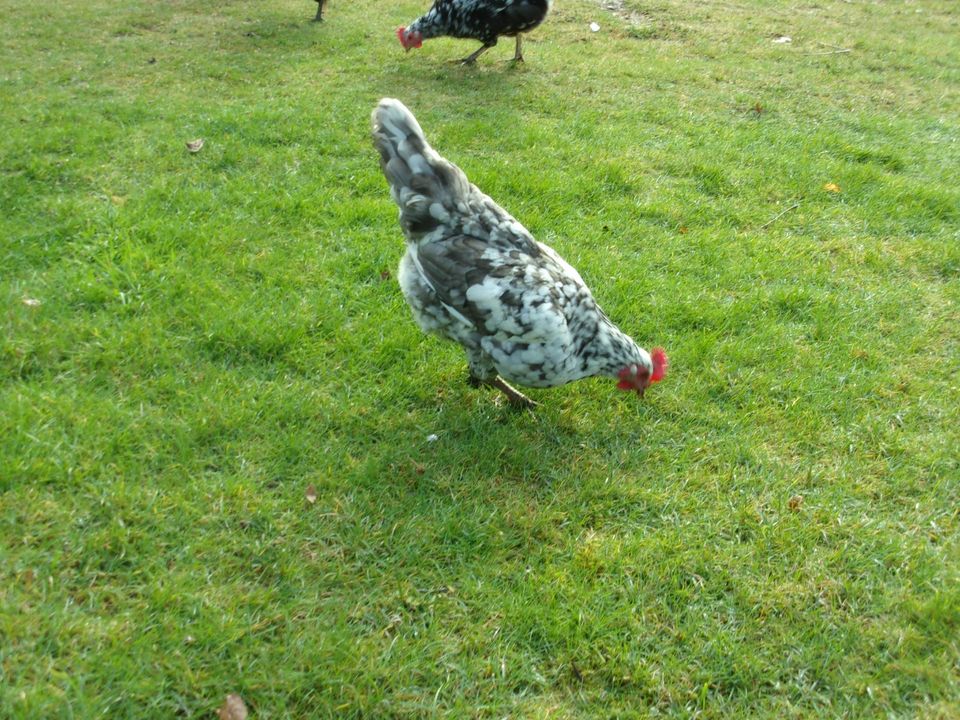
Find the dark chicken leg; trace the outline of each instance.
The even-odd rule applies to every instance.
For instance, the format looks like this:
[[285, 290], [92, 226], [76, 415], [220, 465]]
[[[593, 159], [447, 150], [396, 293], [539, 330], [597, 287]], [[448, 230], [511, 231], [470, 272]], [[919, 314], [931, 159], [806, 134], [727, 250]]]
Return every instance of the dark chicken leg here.
[[314, 19], [315, 22], [323, 22], [323, 9], [325, 0], [316, 0], [318, 7], [317, 13]]
[[[459, 62], [462, 65], [472, 65], [480, 55], [495, 45], [494, 44], [486, 44], [482, 46], [476, 51]], [[523, 62], [524, 60], [522, 52], [522, 36], [518, 33], [516, 36], [516, 46], [515, 55], [513, 59], [514, 62]]]
[[476, 51], [459, 62], [459, 64], [464, 65], [470, 65], [474, 64], [477, 58], [484, 52], [494, 46], [491, 44], [485, 44]]

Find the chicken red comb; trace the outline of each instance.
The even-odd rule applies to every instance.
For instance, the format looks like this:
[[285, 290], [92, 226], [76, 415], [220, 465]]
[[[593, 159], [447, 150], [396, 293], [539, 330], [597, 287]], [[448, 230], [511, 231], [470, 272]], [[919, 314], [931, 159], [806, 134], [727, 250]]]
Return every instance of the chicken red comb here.
[[669, 362], [665, 352], [663, 348], [657, 347], [652, 350], [651, 355], [653, 369], [650, 382], [658, 382], [664, 378]]

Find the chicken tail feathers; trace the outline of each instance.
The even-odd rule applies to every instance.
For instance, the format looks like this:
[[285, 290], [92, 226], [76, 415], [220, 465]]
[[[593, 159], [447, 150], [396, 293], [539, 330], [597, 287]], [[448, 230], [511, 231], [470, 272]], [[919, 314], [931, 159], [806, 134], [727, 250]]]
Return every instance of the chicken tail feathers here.
[[440, 156], [429, 144], [416, 118], [398, 99], [385, 98], [380, 101], [372, 114], [372, 126], [373, 142], [381, 156], [381, 167], [391, 189], [391, 196], [401, 211], [400, 222], [409, 240], [416, 240], [428, 234], [441, 224], [449, 223], [451, 214], [456, 212], [457, 200], [469, 190], [469, 181], [460, 169]]

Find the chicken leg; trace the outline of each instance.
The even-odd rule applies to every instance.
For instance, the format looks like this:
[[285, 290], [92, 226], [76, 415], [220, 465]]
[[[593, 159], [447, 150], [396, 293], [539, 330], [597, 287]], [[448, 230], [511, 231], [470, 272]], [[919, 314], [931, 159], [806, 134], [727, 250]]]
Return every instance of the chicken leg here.
[[315, 22], [323, 22], [323, 9], [325, 0], [316, 0], [318, 7], [317, 13], [314, 19]]
[[517, 408], [526, 409], [532, 409], [537, 408], [538, 404], [510, 385], [499, 376], [489, 384], [505, 393], [511, 405]]
[[518, 33], [516, 36], [516, 47], [514, 59], [513, 58], [514, 62], [523, 62], [524, 60], [522, 52], [522, 35]]
[[476, 51], [462, 60], [458, 62], [462, 65], [470, 65], [474, 64], [477, 58], [484, 52], [494, 46], [491, 44], [485, 44]]
[[519, 409], [535, 409], [539, 404], [526, 396], [521, 392], [517, 390], [497, 375], [491, 380], [484, 380], [470, 374], [468, 382], [472, 387], [479, 387], [484, 385], [501, 390], [505, 394], [510, 405]]

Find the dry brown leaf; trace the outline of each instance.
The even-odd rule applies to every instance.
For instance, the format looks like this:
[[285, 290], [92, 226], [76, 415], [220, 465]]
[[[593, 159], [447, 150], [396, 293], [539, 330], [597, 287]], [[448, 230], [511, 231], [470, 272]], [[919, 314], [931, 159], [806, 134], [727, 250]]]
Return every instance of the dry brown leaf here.
[[248, 716], [248, 711], [245, 703], [241, 697], [237, 694], [231, 692], [226, 698], [222, 706], [217, 711], [219, 720], [245, 720]]
[[833, 183], [826, 183], [823, 187], [823, 189], [829, 192], [834, 193], [841, 193], [841, 188], [837, 184]]
[[317, 501], [317, 492], [314, 484], [310, 484], [307, 488], [305, 493], [305, 497], [308, 503], [313, 504]]
[[804, 500], [803, 496], [798, 494], [791, 497], [788, 502], [788, 506], [790, 510], [794, 511], [798, 511], [802, 507]]
[[380, 277], [381, 281], [386, 281], [390, 279], [391, 275], [390, 271], [386, 269], [384, 269], [380, 271]]
[[186, 142], [186, 146], [189, 152], [196, 153], [200, 151], [204, 145], [204, 141], [202, 138], [198, 138], [198, 139], [191, 141]]

